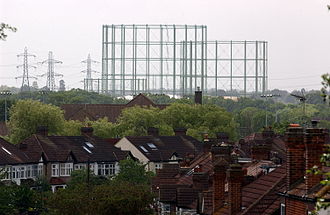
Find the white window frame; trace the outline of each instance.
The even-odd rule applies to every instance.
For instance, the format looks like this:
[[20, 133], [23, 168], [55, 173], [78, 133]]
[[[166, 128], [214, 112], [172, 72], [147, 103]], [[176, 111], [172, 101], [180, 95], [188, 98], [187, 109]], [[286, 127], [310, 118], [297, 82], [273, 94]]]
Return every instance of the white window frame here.
[[73, 163], [60, 163], [60, 176], [70, 176], [72, 171], [73, 171]]
[[59, 164], [57, 163], [53, 163], [51, 164], [51, 168], [52, 172], [51, 170], [51, 176], [54, 177], [59, 177]]
[[74, 170], [79, 170], [86, 169], [87, 168], [87, 164], [75, 164], [74, 166]]
[[286, 205], [283, 203], [281, 203], [280, 208], [280, 215], [286, 215]]
[[101, 163], [103, 164], [98, 164], [98, 172], [97, 170], [98, 175], [107, 176], [111, 176], [115, 175], [115, 164], [113, 163]]
[[162, 169], [162, 163], [155, 163], [155, 169]]

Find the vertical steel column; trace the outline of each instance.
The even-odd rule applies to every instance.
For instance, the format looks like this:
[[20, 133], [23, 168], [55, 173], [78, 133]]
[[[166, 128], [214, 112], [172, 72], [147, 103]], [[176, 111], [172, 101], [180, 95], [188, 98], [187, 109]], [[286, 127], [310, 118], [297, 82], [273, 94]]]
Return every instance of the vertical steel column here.
[[256, 54], [255, 65], [256, 63], [255, 68], [256, 71], [255, 72], [255, 92], [257, 95], [258, 91], [258, 41], [256, 41]]
[[193, 62], [192, 61], [192, 54], [193, 56], [192, 49], [192, 41], [190, 41], [190, 87], [189, 85], [190, 89], [190, 95], [193, 95], [192, 80], [193, 75], [192, 66]]
[[173, 47], [173, 98], [176, 94], [176, 28], [174, 24], [173, 26], [173, 42], [174, 40]]
[[149, 94], [150, 92], [150, 29], [147, 24], [146, 27], [146, 74], [147, 72], [146, 80], [147, 78], [146, 83], [146, 90]]
[[121, 38], [120, 42], [121, 54], [120, 60], [121, 64], [120, 70], [121, 74], [120, 75], [121, 79], [120, 84], [120, 90], [122, 95], [124, 95], [124, 70], [123, 72], [124, 65], [123, 67], [124, 62], [124, 58], [123, 54], [124, 50], [123, 44], [124, 44], [123, 34], [124, 36], [123, 30], [124, 32], [123, 27], [123, 25], [121, 25]]
[[266, 48], [265, 41], [263, 41], [263, 84], [262, 93], [265, 93], [266, 89], [266, 84], [265, 75], [266, 77], [265, 71], [265, 67], [266, 65], [265, 60], [266, 56], [265, 51]]
[[246, 52], [247, 44], [245, 40], [244, 43], [244, 95], [246, 98], [247, 92], [247, 58], [246, 54], [247, 56], [247, 50]]
[[180, 67], [181, 68], [180, 75], [181, 89], [181, 93], [183, 97], [184, 95], [184, 77], [183, 79], [184, 75], [184, 43], [183, 45], [184, 41], [181, 41], [180, 44], [180, 53], [181, 51], [180, 58], [181, 56], [180, 63], [181, 64]]
[[133, 51], [132, 56], [132, 83], [131, 87], [132, 89], [131, 91], [134, 96], [135, 94], [135, 26], [133, 23], [132, 31], [133, 35], [132, 40], [132, 53]]
[[112, 79], [111, 85], [112, 83], [112, 94], [114, 97], [115, 93], [115, 67], [116, 63], [115, 54], [115, 34], [116, 29], [114, 25], [112, 25], [112, 47], [111, 45], [112, 52], [111, 56], [112, 64], [112, 69], [111, 73]]
[[195, 60], [194, 58], [195, 64], [194, 79], [194, 83], [195, 81], [194, 86], [195, 90], [197, 90], [197, 45], [198, 47], [197, 40], [197, 25], [193, 26], [195, 27]]
[[186, 96], [187, 92], [188, 89], [187, 88], [188, 83], [187, 76], [187, 69], [188, 65], [187, 56], [188, 58], [187, 52], [188, 52], [187, 50], [188, 46], [187, 48], [188, 38], [187, 25], [185, 25], [185, 33], [184, 50], [184, 93]]
[[135, 26], [135, 50], [134, 48], [135, 52], [134, 63], [135, 64], [134, 67], [134, 76], [135, 84], [134, 82], [135, 90], [134, 94], [137, 95], [136, 83], [137, 77], [137, 58], [138, 60], [137, 51], [137, 47], [138, 49], [137, 42], [137, 34], [138, 28], [139, 27]]
[[217, 97], [218, 94], [218, 87], [217, 83], [218, 77], [218, 42], [216, 39], [215, 44], [215, 93]]
[[163, 28], [161, 24], [160, 27], [160, 94], [163, 94]]
[[233, 91], [232, 93], [233, 88], [233, 45], [231, 40], [230, 42], [230, 90], [232, 95]]
[[205, 85], [204, 89], [205, 88], [204, 90], [206, 94], [208, 90], [207, 80], [208, 82], [208, 67], [207, 63], [208, 59], [207, 55], [208, 51], [207, 44], [208, 39], [207, 38], [207, 26], [205, 26], [205, 76], [204, 83], [205, 81], [204, 87]]
[[201, 49], [201, 90], [204, 91], [204, 26], [202, 26], [202, 34]]
[[108, 44], [109, 46], [108, 37], [108, 25], [103, 25], [102, 40], [102, 93], [108, 93], [108, 56]]
[[125, 48], [126, 42], [126, 29], [124, 25], [123, 32], [123, 41], [121, 41], [123, 46], [123, 79], [122, 77], [123, 81], [122, 79], [123, 84], [123, 88], [122, 95], [125, 96], [126, 84], [125, 85], [126, 71], [126, 46]]

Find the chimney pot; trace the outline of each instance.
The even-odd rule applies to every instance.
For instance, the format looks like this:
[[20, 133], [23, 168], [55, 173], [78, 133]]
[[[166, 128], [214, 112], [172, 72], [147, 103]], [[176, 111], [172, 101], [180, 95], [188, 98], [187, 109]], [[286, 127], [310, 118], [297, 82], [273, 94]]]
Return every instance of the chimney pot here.
[[43, 135], [44, 136], [48, 136], [48, 126], [38, 126], [36, 130], [36, 134]]
[[187, 129], [185, 128], [175, 128], [174, 130], [175, 136], [182, 136], [186, 135]]
[[84, 136], [84, 135], [89, 136], [93, 136], [93, 128], [91, 127], [82, 127], [81, 130], [81, 135]]
[[199, 87], [197, 87], [197, 91], [195, 91], [195, 104], [202, 104], [202, 90], [201, 92]]
[[159, 136], [159, 129], [154, 127], [150, 127], [150, 129], [149, 127], [147, 131], [148, 135], [153, 136]]

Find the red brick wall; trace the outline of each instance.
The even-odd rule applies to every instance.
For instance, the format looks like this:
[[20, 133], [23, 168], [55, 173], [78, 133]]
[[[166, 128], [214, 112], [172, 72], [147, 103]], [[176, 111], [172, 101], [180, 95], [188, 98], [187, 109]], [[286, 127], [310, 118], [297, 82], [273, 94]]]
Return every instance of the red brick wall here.
[[225, 166], [215, 166], [214, 169], [213, 184], [214, 188], [213, 203], [214, 207], [214, 211], [215, 211], [222, 207], [224, 202], [225, 196], [225, 188], [226, 174], [226, 170]]
[[228, 189], [228, 193], [229, 199], [228, 197], [229, 209], [229, 213], [232, 215], [236, 214], [241, 211], [242, 201], [242, 186], [243, 174], [242, 167], [238, 164], [232, 164], [228, 170], [227, 171]]
[[292, 199], [286, 199], [286, 214], [289, 215], [307, 215], [307, 206], [304, 202]]
[[305, 155], [304, 157], [305, 151], [304, 138], [303, 129], [300, 127], [289, 127], [286, 134], [287, 154], [287, 185], [288, 191], [290, 186], [305, 175]]
[[[325, 134], [323, 133], [323, 129], [313, 128], [309, 128], [311, 129], [306, 129], [305, 143], [306, 151], [306, 171], [314, 167], [312, 166], [316, 166], [320, 167], [321, 165], [320, 158], [323, 151], [323, 147], [325, 142]], [[306, 174], [306, 181], [305, 179], [306, 186], [306, 190], [308, 190], [319, 183], [321, 179], [321, 175], [310, 174]]]

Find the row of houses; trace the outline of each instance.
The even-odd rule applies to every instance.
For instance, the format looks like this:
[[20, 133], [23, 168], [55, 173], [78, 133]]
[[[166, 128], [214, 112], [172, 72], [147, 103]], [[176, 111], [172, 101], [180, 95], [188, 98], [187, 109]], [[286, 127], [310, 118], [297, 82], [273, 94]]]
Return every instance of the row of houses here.
[[201, 146], [201, 142], [187, 135], [180, 129], [175, 130], [177, 136], [159, 136], [157, 128], [150, 128], [148, 132], [149, 136], [135, 137], [126, 137], [116, 140], [106, 140], [93, 135], [93, 128], [89, 127], [81, 128], [81, 136], [49, 136], [47, 127], [38, 127], [37, 132], [17, 145], [13, 145], [5, 140], [0, 138], [0, 167], [2, 174], [2, 180], [7, 181], [12, 181], [18, 184], [24, 183], [42, 177], [46, 178], [51, 185], [54, 192], [57, 189], [65, 187], [73, 170], [87, 169], [88, 164], [90, 170], [96, 175], [107, 177], [111, 177], [119, 172], [119, 161], [128, 158], [136, 159], [142, 162], [148, 171], [155, 171], [160, 168], [166, 163], [178, 163], [188, 156], [195, 156], [200, 153]]

